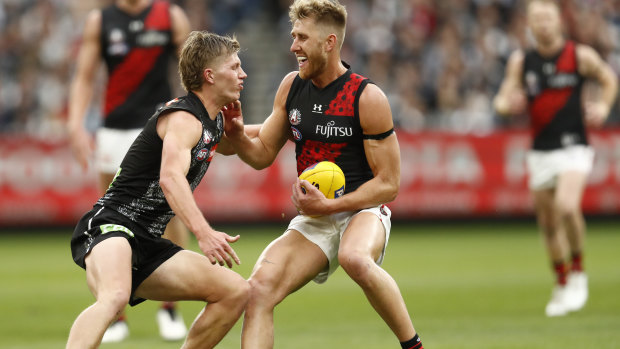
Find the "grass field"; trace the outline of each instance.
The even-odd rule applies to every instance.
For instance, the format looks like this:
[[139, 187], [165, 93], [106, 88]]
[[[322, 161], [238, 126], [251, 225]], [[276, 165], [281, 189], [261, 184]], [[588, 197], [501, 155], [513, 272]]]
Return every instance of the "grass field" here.
[[[540, 239], [532, 222], [478, 222], [461, 224], [417, 223], [398, 224], [394, 227], [384, 266], [398, 282], [426, 349], [509, 348], [620, 348], [620, 223], [590, 222], [585, 261], [590, 280], [590, 299], [585, 309], [561, 318], [545, 318], [543, 310], [551, 289], [551, 275]], [[0, 348], [40, 349], [63, 348], [68, 331], [76, 315], [94, 300], [86, 288], [84, 272], [72, 263], [68, 246], [70, 231], [49, 233], [20, 230], [0, 232]], [[310, 284], [284, 301], [276, 310], [276, 348], [286, 349], [347, 348], [381, 349], [398, 347], [396, 339], [368, 304], [360, 289], [339, 269], [324, 285]], [[102, 348], [135, 349], [179, 348], [180, 343], [165, 343], [159, 339], [154, 319], [157, 303], [148, 302], [127, 311], [132, 335], [129, 340], [120, 344], [103, 345]], [[232, 234], [241, 233], [242, 239], [233, 246], [243, 262], [236, 270], [247, 278], [255, 260], [266, 244], [278, 235], [283, 226], [216, 227]], [[220, 344], [219, 348], [240, 348], [240, 321]], [[197, 302], [185, 302], [179, 306], [188, 324], [203, 305]]]

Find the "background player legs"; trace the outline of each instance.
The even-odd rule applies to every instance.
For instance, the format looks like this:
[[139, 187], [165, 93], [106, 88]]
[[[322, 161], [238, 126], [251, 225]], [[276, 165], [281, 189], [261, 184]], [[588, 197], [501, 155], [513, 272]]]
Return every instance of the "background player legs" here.
[[[581, 262], [585, 230], [585, 225], [581, 209], [581, 200], [586, 181], [586, 175], [578, 172], [567, 172], [560, 175], [555, 189], [538, 190], [534, 192], [534, 196], [538, 222], [556, 278], [556, 282], [551, 299], [547, 305], [545, 313], [549, 316], [560, 316], [565, 315], [570, 311], [580, 310], [584, 305], [588, 297], [587, 278], [583, 272]], [[569, 251], [573, 257], [573, 262], [577, 258], [578, 264], [571, 265], [568, 259]]]
[[[177, 311], [175, 302], [163, 302], [156, 316], [160, 336], [165, 340], [171, 341], [182, 340], [187, 333], [187, 328], [180, 313]], [[129, 331], [124, 308], [119, 314], [117, 319], [109, 328], [104, 335], [102, 341], [104, 343], [119, 342], [128, 337]], [[169, 223], [165, 230], [164, 237], [184, 248], [188, 245], [189, 236], [189, 232], [183, 224], [178, 218], [174, 217]], [[99, 189], [102, 194], [106, 192], [116, 173], [99, 172]]]
[[582, 172], [571, 171], [560, 174], [557, 185], [555, 202], [560, 218], [564, 227], [569, 247], [570, 256], [565, 256], [570, 258], [570, 270], [567, 280], [567, 285], [569, 292], [569, 310], [573, 311], [580, 310], [586, 303], [588, 296], [588, 282], [586, 274], [583, 267], [583, 254], [585, 243], [586, 226], [581, 207], [583, 194], [587, 181], [587, 174]]
[[555, 189], [544, 189], [542, 190], [535, 190], [533, 193], [538, 225], [544, 241], [548, 256], [552, 263], [563, 262], [566, 256], [566, 237], [562, 230], [563, 228], [555, 207]]
[[581, 209], [581, 205], [583, 193], [586, 183], [587, 175], [579, 172], [566, 172], [559, 176], [555, 199], [557, 209], [567, 235], [571, 253], [582, 252], [584, 246], [585, 234], [585, 221]]
[[[156, 315], [160, 336], [165, 340], [174, 341], [183, 339], [187, 333], [187, 328], [180, 313], [178, 311], [175, 302], [163, 302]], [[189, 240], [189, 231], [182, 222], [181, 219], [175, 216], [171, 219], [166, 228], [163, 237], [168, 239], [180, 246], [184, 248], [187, 248]]]
[[395, 281], [388, 273], [375, 263], [382, 251], [385, 243], [385, 229], [375, 214], [365, 212], [359, 214], [352, 219], [344, 233], [339, 247], [339, 263], [345, 271], [362, 289], [370, 303], [373, 307], [394, 333], [401, 343], [412, 339], [416, 333], [399, 289]]

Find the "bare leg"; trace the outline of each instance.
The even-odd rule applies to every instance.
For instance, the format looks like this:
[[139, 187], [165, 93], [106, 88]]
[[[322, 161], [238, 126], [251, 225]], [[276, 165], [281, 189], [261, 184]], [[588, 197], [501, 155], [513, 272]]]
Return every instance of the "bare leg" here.
[[241, 315], [249, 297], [250, 288], [248, 283], [238, 274], [227, 268], [212, 264], [203, 256], [195, 252], [184, 250], [176, 254], [162, 265], [137, 288], [136, 295], [148, 299], [163, 301], [194, 300], [207, 301], [207, 305], [196, 318], [190, 328], [185, 342], [182, 348], [186, 349], [195, 348], [213, 348], [234, 325]]
[[582, 252], [585, 238], [585, 221], [581, 209], [581, 202], [586, 183], [586, 174], [578, 172], [568, 172], [560, 175], [556, 189], [555, 204], [558, 214], [567, 236], [571, 251], [574, 252]]
[[128, 302], [131, 290], [131, 248], [126, 239], [121, 237], [114, 237], [103, 241], [95, 246], [92, 251], [86, 258], [86, 271], [88, 285], [96, 299], [95, 303], [83, 311], [77, 318], [72, 326], [66, 348], [73, 348], [80, 349], [97, 348], [106, 329], [115, 319]]
[[[112, 173], [100, 172], [99, 175], [98, 187], [100, 192], [100, 195], [104, 195], [114, 179], [116, 173]], [[120, 318], [126, 318], [125, 308], [127, 307], [123, 307], [123, 308], [117, 315], [112, 323]], [[108, 340], [115, 341], [119, 340], [122, 338], [111, 339], [107, 336]], [[116, 334], [112, 334], [113, 338]], [[109, 336], [110, 334], [105, 335]], [[126, 326], [125, 324], [122, 325]]]
[[563, 261], [566, 257], [566, 236], [563, 230], [563, 226], [559, 215], [555, 207], [555, 191], [552, 189], [538, 190], [533, 192], [535, 204], [537, 220], [539, 227], [543, 237], [549, 258], [554, 262]]
[[[163, 302], [156, 315], [157, 322], [160, 336], [165, 340], [170, 341], [174, 341], [181, 340], [187, 336], [187, 328], [180, 313], [177, 311], [176, 302]], [[187, 248], [189, 237], [189, 231], [178, 217], [174, 216], [168, 224], [164, 233], [163, 237], [168, 239], [182, 247]]]
[[371, 213], [359, 213], [351, 222], [344, 233], [339, 250], [339, 263], [345, 271], [362, 289], [370, 303], [400, 341], [410, 340], [416, 333], [409, 315], [404, 301], [397, 284], [389, 274], [375, 263], [383, 249], [385, 238], [385, 229], [377, 217]]
[[280, 303], [284, 298], [312, 280], [321, 271], [328, 266], [327, 258], [319, 247], [305, 238], [297, 231], [290, 230], [268, 246], [259, 258], [249, 280], [251, 287], [251, 296], [245, 311], [242, 335], [242, 349], [258, 349], [273, 348], [274, 344], [273, 312], [276, 305]]

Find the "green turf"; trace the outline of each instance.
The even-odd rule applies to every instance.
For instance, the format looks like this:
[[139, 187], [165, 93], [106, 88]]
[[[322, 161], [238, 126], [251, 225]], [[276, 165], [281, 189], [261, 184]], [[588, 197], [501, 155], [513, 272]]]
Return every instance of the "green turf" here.
[[[426, 349], [509, 348], [620, 348], [620, 224], [590, 222], [585, 260], [590, 279], [590, 299], [585, 309], [561, 318], [547, 319], [542, 312], [551, 290], [551, 275], [540, 239], [532, 222], [514, 223], [423, 224], [412, 222], [394, 227], [384, 266], [398, 282]], [[85, 284], [85, 273], [72, 263], [68, 246], [69, 232], [44, 234], [24, 231], [12, 232], [2, 231], [0, 238], [0, 348], [63, 348], [68, 331], [76, 315], [93, 300]], [[359, 288], [339, 269], [324, 285], [310, 284], [284, 301], [276, 310], [276, 348], [288, 349], [345, 348], [398, 348], [395, 337], [370, 307]], [[121, 344], [103, 345], [102, 348], [135, 349], [179, 348], [180, 343], [164, 343], [158, 337], [154, 317], [158, 303], [148, 302], [127, 311], [132, 335], [129, 340]], [[218, 227], [232, 234], [241, 233], [243, 238], [233, 246], [244, 263], [235, 269], [247, 278], [261, 249], [278, 234], [282, 227]], [[239, 322], [218, 347], [223, 348], [240, 348], [240, 326]], [[180, 307], [187, 323], [203, 306], [197, 302], [185, 302]]]

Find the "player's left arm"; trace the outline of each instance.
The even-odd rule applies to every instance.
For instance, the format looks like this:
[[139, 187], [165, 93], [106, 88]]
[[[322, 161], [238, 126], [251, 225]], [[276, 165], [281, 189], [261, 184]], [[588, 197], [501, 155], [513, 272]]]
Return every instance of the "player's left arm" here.
[[584, 108], [585, 120], [588, 126], [599, 127], [603, 125], [607, 118], [616, 98], [618, 90], [618, 83], [617, 78], [613, 70], [600, 56], [593, 48], [585, 45], [578, 45], [576, 51], [579, 73], [585, 77], [596, 81], [600, 86], [600, 98], [596, 101], [587, 101]]
[[319, 215], [358, 210], [373, 207], [393, 201], [396, 197], [400, 187], [400, 151], [396, 135], [393, 131], [394, 126], [390, 107], [387, 98], [380, 88], [373, 84], [369, 84], [362, 92], [359, 102], [359, 114], [361, 126], [365, 137], [364, 148], [367, 160], [374, 175], [372, 179], [362, 185], [356, 190], [337, 199], [328, 199], [313, 192], [319, 192], [311, 188], [305, 196], [300, 189], [302, 182], [298, 179], [293, 189], [293, 202], [301, 213], [311, 215]]
[[172, 42], [176, 50], [177, 56], [180, 54], [182, 47], [190, 32], [190, 28], [191, 28], [189, 20], [186, 14], [182, 8], [175, 4], [171, 4], [170, 7], [171, 26], [172, 36]]
[[[217, 148], [216, 152], [226, 156], [231, 155], [235, 155], [236, 151], [230, 141], [225, 134]], [[244, 125], [244, 132], [249, 136], [247, 137], [253, 138], [258, 137], [259, 132], [262, 124], [253, 124], [251, 125]]]

